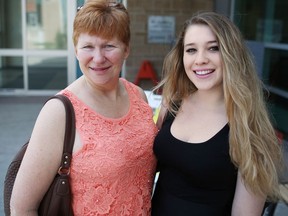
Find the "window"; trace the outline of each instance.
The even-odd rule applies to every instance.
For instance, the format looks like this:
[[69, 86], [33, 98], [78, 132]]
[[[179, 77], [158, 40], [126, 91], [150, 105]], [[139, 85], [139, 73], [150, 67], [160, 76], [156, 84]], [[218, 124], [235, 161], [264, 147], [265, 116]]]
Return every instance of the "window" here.
[[26, 32], [27, 44], [27, 48], [31, 50], [63, 50], [67, 49], [67, 15], [66, 11], [67, 9], [66, 4], [66, 0], [52, 0], [46, 1], [26, 0], [26, 20], [27, 28]]
[[288, 135], [288, 73], [286, 69], [288, 65], [288, 15], [287, 11], [288, 5], [288, 1], [278, 0], [235, 0], [234, 10], [233, 12], [234, 16], [233, 19], [235, 23], [239, 27], [247, 41], [254, 42], [261, 44], [264, 49], [264, 54], [259, 55], [260, 49], [251, 49], [255, 56], [262, 56], [260, 60], [256, 58], [258, 65], [261, 69], [260, 73], [261, 77], [271, 93], [270, 101], [271, 103], [271, 113], [276, 121], [276, 128]]

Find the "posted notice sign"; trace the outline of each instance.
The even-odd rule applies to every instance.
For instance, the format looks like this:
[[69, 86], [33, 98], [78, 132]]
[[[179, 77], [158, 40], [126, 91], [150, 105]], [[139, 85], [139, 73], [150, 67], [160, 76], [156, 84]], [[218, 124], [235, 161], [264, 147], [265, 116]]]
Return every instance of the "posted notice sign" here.
[[148, 43], [172, 43], [174, 39], [175, 33], [175, 17], [173, 16], [149, 16], [148, 19]]

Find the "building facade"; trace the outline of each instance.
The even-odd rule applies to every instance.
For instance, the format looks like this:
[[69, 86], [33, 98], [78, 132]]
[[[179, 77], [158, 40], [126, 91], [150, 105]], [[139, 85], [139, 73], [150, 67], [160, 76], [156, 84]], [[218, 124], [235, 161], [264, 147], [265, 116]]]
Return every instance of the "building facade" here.
[[[126, 5], [131, 17], [131, 53], [124, 66], [121, 75], [130, 81], [134, 81], [143, 61], [150, 61], [159, 79], [161, 78], [161, 68], [164, 57], [170, 49], [184, 21], [197, 11], [204, 10], [215, 11], [229, 16], [240, 28], [256, 60], [259, 74], [270, 92], [269, 98], [271, 113], [275, 119], [278, 130], [287, 137], [288, 131], [288, 74], [285, 69], [288, 64], [288, 15], [285, 10], [288, 6], [288, 1], [280, 0], [193, 0], [119, 0]], [[0, 95], [51, 95], [63, 88], [81, 75], [74, 53], [74, 49], [72, 41], [72, 32], [73, 20], [79, 6], [83, 5], [84, 0], [0, 0]], [[149, 89], [153, 83], [141, 83], [142, 87]]]

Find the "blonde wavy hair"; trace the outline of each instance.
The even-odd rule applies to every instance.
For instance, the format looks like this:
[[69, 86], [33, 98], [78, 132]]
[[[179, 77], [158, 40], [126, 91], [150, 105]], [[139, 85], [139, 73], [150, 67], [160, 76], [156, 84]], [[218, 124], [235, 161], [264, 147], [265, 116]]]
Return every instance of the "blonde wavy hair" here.
[[183, 43], [186, 31], [189, 26], [196, 24], [207, 25], [214, 33], [217, 39], [223, 64], [223, 85], [225, 102], [230, 130], [229, 134], [230, 156], [233, 163], [239, 170], [245, 185], [250, 191], [261, 196], [266, 196], [271, 200], [275, 200], [279, 198], [279, 180], [278, 175], [282, 167], [282, 150], [274, 130], [265, 102], [263, 85], [257, 74], [253, 58], [248, 49], [241, 33], [237, 27], [226, 16], [211, 12], [200, 12], [185, 22], [181, 32], [175, 45], [165, 58], [163, 65], [163, 80], [156, 86], [155, 91], [162, 89], [163, 100], [167, 106], [168, 111], [176, 115], [182, 99], [198, 90], [194, 84], [190, 81], [185, 72], [183, 63], [184, 43]]

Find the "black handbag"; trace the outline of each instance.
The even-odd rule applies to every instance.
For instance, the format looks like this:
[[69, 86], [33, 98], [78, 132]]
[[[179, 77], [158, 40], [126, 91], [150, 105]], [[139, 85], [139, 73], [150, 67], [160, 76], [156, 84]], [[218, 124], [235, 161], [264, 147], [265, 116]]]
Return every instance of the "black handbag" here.
[[[49, 98], [46, 102], [51, 99], [56, 98], [62, 101], [65, 107], [66, 115], [66, 123], [64, 143], [63, 153], [60, 166], [58, 172], [48, 190], [42, 200], [39, 207], [38, 212], [39, 216], [73, 216], [72, 203], [71, 205], [72, 198], [69, 180], [70, 165], [75, 136], [75, 115], [74, 111], [73, 106], [70, 101], [66, 96], [62, 95], [56, 95]], [[4, 210], [6, 216], [10, 216], [10, 203], [11, 195], [17, 173], [21, 164], [24, 155], [27, 147], [29, 143], [29, 141], [22, 146], [10, 164], [7, 171], [4, 183]]]

